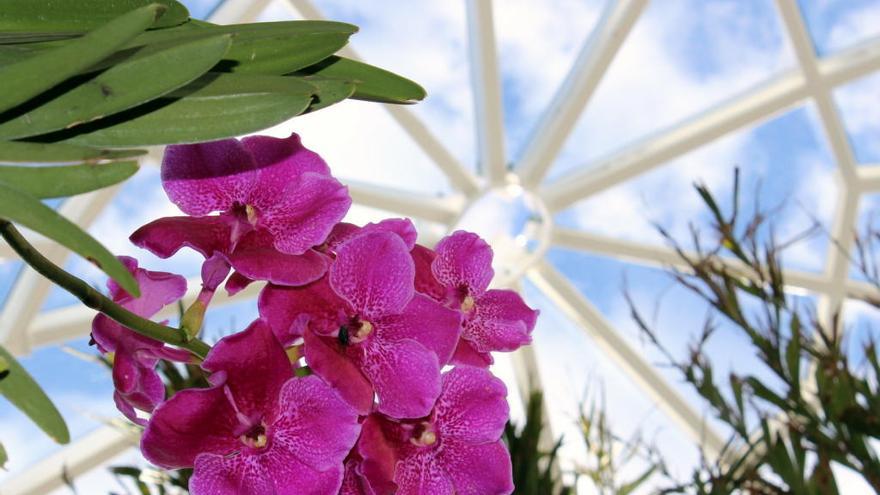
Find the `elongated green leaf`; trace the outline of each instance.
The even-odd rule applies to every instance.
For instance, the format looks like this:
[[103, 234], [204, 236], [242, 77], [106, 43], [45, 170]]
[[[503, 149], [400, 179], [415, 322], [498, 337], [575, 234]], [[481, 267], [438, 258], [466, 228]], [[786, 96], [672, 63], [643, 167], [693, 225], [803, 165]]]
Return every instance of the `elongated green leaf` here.
[[193, 86], [196, 90], [181, 89], [171, 94], [179, 99], [163, 98], [142, 108], [134, 109], [119, 118], [119, 123], [108, 127], [98, 127], [101, 121], [95, 123], [96, 129], [67, 139], [70, 143], [98, 146], [129, 146], [133, 143], [144, 145], [197, 142], [225, 138], [257, 131], [280, 123], [305, 111], [316, 91], [315, 87], [298, 78], [236, 74], [212, 74], [209, 82], [202, 81]]
[[30, 44], [18, 45], [8, 45], [0, 44], [0, 67], [19, 62], [25, 59], [44, 52], [46, 50], [40, 49], [34, 50]]
[[358, 31], [358, 27], [347, 23], [332, 21], [321, 21], [305, 20], [251, 23], [243, 24], [218, 25], [196, 20], [192, 20], [186, 24], [166, 29], [149, 31], [142, 34], [132, 41], [128, 46], [136, 46], [168, 42], [182, 42], [200, 36], [213, 36], [223, 34], [234, 34], [237, 38], [247, 40], [279, 36], [295, 36], [328, 33], [346, 34], [350, 35]]
[[[14, 357], [0, 345], [0, 356], [11, 365], [0, 381], [0, 395], [2, 395], [26, 415], [47, 434], [58, 443], [65, 444], [71, 440], [67, 426], [58, 410], [40, 387]], [[0, 455], [0, 466], [4, 462], [5, 452]]]
[[154, 53], [149, 56], [130, 60], [117, 65], [45, 104], [0, 126], [0, 137], [13, 138], [32, 136], [70, 127], [107, 116], [135, 106], [167, 93], [192, 81], [206, 72], [222, 58], [230, 44], [230, 38], [227, 34], [192, 41]]
[[6, 110], [22, 103], [76, 74], [106, 57], [153, 24], [158, 17], [165, 11], [165, 7], [157, 4], [152, 4], [123, 15], [85, 35], [59, 47], [0, 68], [0, 84], [4, 89], [0, 94], [0, 111]]
[[9, 141], [0, 141], [0, 163], [36, 163], [59, 162], [94, 161], [98, 160], [127, 158], [145, 154], [147, 151], [142, 149], [116, 150], [111, 150], [64, 144], [51, 144]]
[[139, 168], [136, 161], [102, 164], [92, 164], [38, 167], [29, 166], [0, 166], [0, 182], [32, 196], [41, 199], [64, 197], [81, 194], [103, 188], [120, 182], [132, 176]]
[[[321, 61], [336, 52], [347, 43], [348, 39], [358, 28], [349, 24], [324, 21], [290, 21], [280, 22], [217, 26], [212, 25], [195, 27], [190, 23], [174, 28], [146, 32], [132, 41], [127, 48], [99, 64], [98, 68], [106, 67], [130, 57], [141, 57], [162, 49], [205, 37], [221, 35], [233, 35], [233, 42], [220, 67], [223, 71], [282, 75]], [[132, 49], [138, 51], [132, 55]]]
[[0, 31], [8, 33], [49, 33], [76, 34], [91, 30], [127, 12], [155, 3], [165, 6], [167, 11], [157, 23], [155, 27], [166, 27], [181, 24], [189, 18], [189, 12], [182, 4], [174, 0], [54, 0], [50, 2], [31, 0], [0, 0]]
[[0, 217], [29, 228], [55, 241], [91, 261], [116, 281], [130, 294], [137, 296], [139, 292], [136, 281], [121, 262], [96, 240], [77, 226], [37, 199], [0, 182]]
[[326, 78], [349, 80], [355, 82], [357, 86], [352, 98], [370, 101], [390, 103], [412, 103], [422, 100], [426, 95], [425, 90], [413, 81], [380, 68], [349, 59], [336, 56], [332, 56], [314, 65], [301, 70], [297, 75], [314, 75]]
[[354, 93], [356, 86], [353, 82], [343, 80], [322, 78], [314, 76], [304, 76], [302, 79], [318, 87], [318, 91], [312, 103], [306, 112], [313, 112], [325, 108], [348, 98]]
[[5, 466], [8, 461], [8, 456], [6, 451], [1, 442], [0, 444], [0, 468], [5, 468]]

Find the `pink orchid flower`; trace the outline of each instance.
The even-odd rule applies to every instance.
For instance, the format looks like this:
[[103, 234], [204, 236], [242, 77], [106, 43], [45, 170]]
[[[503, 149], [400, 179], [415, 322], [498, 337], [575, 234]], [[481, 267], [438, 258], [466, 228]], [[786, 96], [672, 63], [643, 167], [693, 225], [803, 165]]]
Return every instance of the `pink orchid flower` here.
[[374, 414], [363, 423], [362, 433], [356, 449], [362, 457], [358, 468], [351, 472], [349, 483], [364, 493], [389, 493], [383, 489], [391, 481], [398, 486], [397, 495], [431, 494], [436, 495], [493, 495], [510, 494], [514, 490], [510, 456], [500, 439], [509, 414], [504, 383], [485, 369], [467, 366], [459, 366], [443, 374], [441, 393], [431, 413], [422, 419], [401, 421]]
[[[126, 328], [102, 314], [97, 314], [92, 323], [92, 338], [102, 353], [113, 353], [113, 380], [115, 388], [114, 399], [118, 409], [127, 417], [136, 423], [144, 424], [137, 416], [136, 409], [150, 413], [165, 397], [165, 387], [155, 369], [158, 359], [167, 359], [185, 362], [191, 357], [188, 351], [171, 348], [162, 343], [136, 333]], [[186, 291], [186, 280], [181, 276], [163, 272], [154, 272], [139, 268], [136, 260], [129, 257], [119, 257], [138, 282], [142, 296], [135, 298], [128, 294], [113, 280], [108, 281], [108, 287], [112, 300], [139, 316], [150, 318], [167, 305], [179, 300]]]
[[333, 227], [346, 213], [351, 203], [347, 189], [332, 177], [326, 164], [318, 155], [302, 146], [299, 136], [292, 134], [289, 138], [281, 139], [264, 136], [247, 137], [241, 140], [229, 139], [201, 144], [168, 146], [162, 164], [163, 186], [170, 199], [188, 216], [161, 218], [138, 229], [131, 237], [132, 242], [166, 259], [183, 247], [190, 247], [209, 259], [218, 253], [245, 279], [265, 280], [284, 285], [301, 285], [320, 278], [326, 271], [329, 259], [312, 248], [323, 243]]
[[210, 373], [211, 388], [180, 391], [156, 409], [142, 437], [141, 448], [145, 457], [156, 465], [170, 469], [194, 467], [190, 488], [192, 495], [337, 494], [343, 479], [343, 462], [356, 441], [360, 429], [357, 413], [317, 376], [295, 378], [287, 355], [266, 324], [258, 319], [245, 331], [220, 339], [201, 366]]
[[451, 356], [459, 337], [460, 315], [415, 292], [413, 286], [414, 268], [408, 247], [399, 235], [388, 232], [368, 232], [354, 237], [336, 248], [336, 258], [326, 277], [302, 287], [266, 286], [259, 299], [260, 312], [283, 342], [289, 343], [304, 336], [306, 363], [334, 387], [361, 414], [367, 414], [373, 409], [375, 393], [378, 398], [378, 410], [392, 417], [422, 417], [429, 411], [440, 390], [440, 369]]
[[486, 367], [493, 362], [491, 351], [512, 351], [531, 342], [531, 337], [539, 312], [528, 307], [519, 294], [511, 290], [487, 289], [494, 275], [491, 265], [493, 255], [491, 247], [476, 234], [462, 231], [457, 231], [439, 242], [434, 252], [420, 245], [413, 248], [412, 255], [416, 268], [415, 286], [418, 291], [463, 313], [462, 336], [453, 358], [453, 363]]

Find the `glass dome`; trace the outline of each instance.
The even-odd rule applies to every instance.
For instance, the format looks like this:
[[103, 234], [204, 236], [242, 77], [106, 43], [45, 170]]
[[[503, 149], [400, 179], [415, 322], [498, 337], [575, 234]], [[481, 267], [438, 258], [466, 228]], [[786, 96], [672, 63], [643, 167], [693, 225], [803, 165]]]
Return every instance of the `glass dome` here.
[[[307, 146], [322, 154], [356, 201], [347, 221], [362, 223], [389, 216], [412, 216], [427, 244], [458, 228], [482, 234], [496, 250], [497, 285], [520, 287], [531, 304], [542, 311], [533, 346], [499, 360], [495, 370], [508, 382], [514, 417], [522, 415], [521, 399], [532, 385], [545, 389], [553, 436], [564, 435], [563, 455], [569, 468], [585, 455], [574, 419], [589, 389], [601, 388], [611, 418], [621, 434], [646, 431], [682, 474], [699, 460], [699, 442], [709, 456], [718, 451], [727, 433], [707, 415], [696, 396], [657, 362], [660, 357], [639, 338], [622, 295], [624, 279], [637, 302], [649, 304], [663, 295], [656, 321], [661, 333], [682, 350], [699, 329], [707, 309], [684, 291], [673, 289], [662, 268], [682, 265], [653, 227], [656, 222], [678, 236], [703, 214], [691, 184], [701, 180], [726, 200], [733, 168], [740, 167], [747, 196], [787, 203], [777, 218], [781, 236], [793, 235], [818, 219], [828, 233], [786, 250], [784, 261], [792, 291], [816, 301], [822, 318], [848, 296], [873, 290], [849, 270], [854, 225], [873, 208], [880, 183], [880, 120], [876, 110], [880, 84], [880, 4], [874, 1], [807, 1], [597, 0], [420, 2], [384, 1], [381, 8], [352, 0], [189, 0], [192, 15], [218, 23], [327, 18], [360, 25], [348, 53], [406, 75], [427, 87], [429, 98], [411, 108], [350, 101], [265, 131], [278, 137], [297, 131]], [[73, 481], [81, 493], [101, 493], [116, 485], [105, 466], [137, 462], [136, 434], [116, 423], [109, 372], [95, 361], [87, 343], [92, 313], [16, 260], [8, 246], [0, 245], [0, 342], [17, 355], [59, 405], [75, 436], [70, 446], [56, 447], [10, 407], [0, 408], [0, 437], [10, 453], [9, 472], [0, 473], [0, 494], [67, 493], [66, 482]], [[138, 255], [146, 266], [197, 277], [195, 257], [158, 260], [126, 243], [128, 233], [146, 221], [173, 212], [158, 179], [159, 148], [142, 161], [142, 171], [124, 185], [67, 200], [57, 208], [120, 254]], [[215, 337], [239, 328], [255, 314], [256, 284], [232, 300], [219, 297], [206, 325]], [[747, 343], [730, 337], [711, 350], [719, 369], [743, 369], [755, 363]], [[96, 285], [104, 284], [101, 274], [50, 243], [36, 241], [48, 256]], [[874, 317], [860, 306], [847, 304], [857, 319]]]

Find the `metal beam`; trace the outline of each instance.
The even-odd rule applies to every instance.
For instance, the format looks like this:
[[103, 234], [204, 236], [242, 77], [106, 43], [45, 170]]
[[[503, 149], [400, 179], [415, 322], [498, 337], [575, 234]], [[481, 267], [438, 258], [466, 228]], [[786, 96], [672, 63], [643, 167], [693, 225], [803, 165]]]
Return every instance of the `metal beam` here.
[[603, 353], [614, 361], [667, 415], [674, 422], [695, 441], [700, 443], [709, 455], [714, 457], [722, 450], [724, 442], [718, 433], [711, 428], [700, 414], [685, 401], [683, 397], [668, 384], [645, 359], [642, 353], [634, 349], [625, 339], [577, 289], [546, 261], [542, 261], [527, 274], [529, 280], [541, 289], [555, 304], [560, 310], [576, 323], [601, 349]]
[[859, 189], [859, 193], [871, 193], [880, 189], [880, 165], [876, 164], [864, 165], [857, 167], [857, 173], [858, 177], [855, 183]]
[[648, 2], [644, 0], [621, 0], [608, 3], [602, 17], [583, 46], [568, 75], [542, 116], [526, 146], [517, 168], [524, 187], [535, 187], [540, 183], [572, 131], [581, 113], [606, 72], [610, 63]]
[[404, 215], [446, 224], [453, 222], [461, 213], [464, 203], [463, 198], [447, 197], [431, 197], [423, 193], [417, 193], [365, 183], [347, 180], [346, 184], [352, 198], [355, 203]]
[[[445, 174], [453, 186], [468, 197], [476, 196], [480, 191], [481, 187], [477, 178], [463, 166], [415, 114], [411, 109], [400, 105], [382, 105], [410, 136], [422, 150]], [[288, 0], [290, 4], [306, 19], [320, 20], [325, 18], [310, 0]], [[360, 60], [359, 56], [351, 46], [346, 46], [338, 52], [347, 57]]]
[[471, 82], [474, 100], [478, 153], [478, 164], [492, 187], [506, 183], [507, 169], [504, 136], [504, 126], [501, 81], [497, 56], [497, 49], [493, 23], [492, 0], [466, 0]]
[[679, 123], [657, 134], [635, 142], [628, 147], [568, 173], [540, 189], [540, 194], [551, 211], [559, 211], [578, 201], [598, 193], [655, 168], [659, 165], [739, 128], [769, 118], [793, 105], [807, 96], [804, 78], [797, 72], [792, 72], [766, 82], [757, 89], [753, 89], [714, 108]]
[[62, 449], [42, 459], [4, 481], [0, 486], [0, 492], [4, 495], [28, 495], [45, 494], [66, 485], [65, 478], [74, 479], [129, 449], [138, 446], [139, 436], [132, 428], [108, 426], [102, 426], [78, 439]]
[[[557, 227], [551, 233], [551, 244], [556, 247], [581, 251], [624, 260], [648, 266], [670, 267], [685, 271], [688, 267], [675, 250], [664, 246], [655, 246], [644, 243], [623, 240], [598, 234]], [[831, 284], [825, 275], [799, 270], [783, 270], [783, 275], [787, 286], [819, 294], [827, 292]], [[870, 283], [848, 279], [845, 285], [845, 296], [857, 299], [867, 299], [880, 300], [880, 291]], [[727, 268], [744, 276], [750, 276], [751, 268], [733, 258], [719, 258], [719, 262], [723, 263]], [[695, 253], [686, 250], [685, 255], [692, 258], [696, 257]]]
[[[648, 171], [665, 162], [742, 127], [767, 119], [811, 95], [806, 79], [800, 70], [792, 70], [714, 108], [671, 127], [665, 131], [637, 142], [626, 148], [582, 167], [541, 188], [540, 194], [551, 211], [559, 211], [578, 201], [598, 193]], [[817, 73], [828, 87], [838, 85], [876, 70], [880, 68], [880, 40], [873, 41], [841, 52], [817, 62]]]
[[822, 126], [838, 168], [838, 193], [836, 213], [831, 229], [831, 235], [835, 248], [829, 254], [825, 270], [829, 283], [828, 291], [821, 296], [817, 305], [819, 320], [828, 331], [834, 323], [840, 324], [842, 320], [835, 320], [836, 313], [843, 311], [843, 302], [855, 237], [855, 224], [858, 212], [859, 188], [856, 182], [859, 175], [854, 155], [841, 118], [833, 103], [829, 85], [820, 74], [814, 48], [799, 8], [794, 0], [777, 0], [776, 5], [782, 17], [790, 40], [794, 48], [800, 66], [807, 80], [809, 90], [817, 105], [821, 119]]

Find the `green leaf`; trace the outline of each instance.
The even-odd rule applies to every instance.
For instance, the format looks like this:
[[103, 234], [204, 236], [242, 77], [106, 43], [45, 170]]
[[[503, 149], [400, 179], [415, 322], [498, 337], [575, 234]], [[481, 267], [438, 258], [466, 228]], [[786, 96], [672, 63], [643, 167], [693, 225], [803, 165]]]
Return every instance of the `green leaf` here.
[[257, 131], [276, 125], [302, 113], [309, 105], [317, 89], [299, 78], [237, 74], [215, 74], [210, 75], [211, 80], [202, 79], [198, 84], [172, 93], [177, 99], [166, 98], [123, 114], [119, 124], [102, 128], [97, 125], [95, 130], [71, 137], [69, 143], [97, 146], [130, 146], [134, 143], [145, 145], [198, 142], [226, 138]]
[[37, 199], [0, 182], [0, 217], [29, 228], [57, 242], [89, 260], [105, 272], [130, 294], [136, 296], [140, 294], [135, 280], [122, 263], [101, 244], [77, 226]]
[[32, 196], [41, 199], [64, 197], [81, 194], [103, 188], [120, 182], [132, 176], [139, 168], [136, 161], [101, 164], [89, 164], [62, 166], [35, 167], [31, 166], [0, 166], [0, 182]]
[[332, 56], [316, 64], [299, 71], [297, 75], [313, 75], [327, 78], [348, 80], [356, 83], [357, 87], [352, 97], [356, 99], [379, 102], [392, 103], [413, 103], [421, 100], [426, 96], [426, 92], [421, 86], [410, 80], [380, 68], [349, 59], [336, 56]]
[[65, 144], [52, 144], [10, 141], [0, 141], [0, 163], [13, 163], [17, 162], [34, 163], [61, 162], [94, 161], [98, 160], [128, 158], [145, 154], [148, 151], [141, 149], [127, 149], [111, 150]]
[[[57, 409], [40, 387], [27, 372], [6, 349], [0, 346], [0, 356], [10, 364], [10, 368], [0, 382], [0, 395], [2, 395], [27, 416], [39, 427], [56, 442], [66, 444], [71, 440], [66, 423]], [[0, 456], [0, 465], [5, 459], [5, 451]]]
[[5, 468], [5, 466], [8, 461], [8, 456], [6, 451], [1, 442], [0, 444], [0, 469]]
[[312, 103], [306, 112], [313, 112], [325, 108], [349, 98], [354, 93], [356, 86], [353, 82], [343, 80], [322, 78], [314, 76], [305, 76], [300, 78], [316, 86], [319, 89]]
[[[0, 94], [0, 111], [6, 110], [22, 103], [63, 81], [105, 58], [134, 37], [152, 25], [165, 8], [156, 3], [125, 14], [98, 28], [84, 36], [58, 47], [23, 59], [17, 62], [0, 68], [0, 84], [4, 89]], [[49, 11], [54, 10], [44, 6], [42, 10]], [[29, 2], [36, 5], [41, 2]]]
[[786, 365], [790, 380], [793, 385], [793, 390], [798, 396], [800, 392], [800, 372], [801, 350], [801, 327], [800, 320], [797, 314], [793, 314], [790, 324], [791, 336], [785, 352]]
[[74, 35], [91, 30], [127, 12], [152, 4], [162, 4], [167, 10], [154, 27], [166, 27], [181, 24], [189, 18], [189, 13], [184, 5], [174, 0], [54, 0], [50, 2], [33, 0], [0, 0], [0, 32], [29, 34], [46, 33]]
[[314, 64], [328, 57], [346, 45], [351, 34], [357, 31], [357, 27], [350, 24], [325, 21], [287, 21], [279, 22], [216, 26], [192, 27], [191, 23], [175, 28], [146, 32], [132, 41], [129, 47], [146, 46], [142, 51], [146, 53], [192, 40], [217, 35], [233, 35], [233, 42], [221, 65], [224, 71], [282, 75]]
[[197, 40], [154, 53], [149, 56], [136, 58], [121, 63], [26, 114], [0, 125], [0, 137], [13, 138], [37, 135], [74, 126], [110, 115], [154, 99], [194, 80], [206, 72], [222, 58], [230, 44], [230, 38], [227, 34]]

